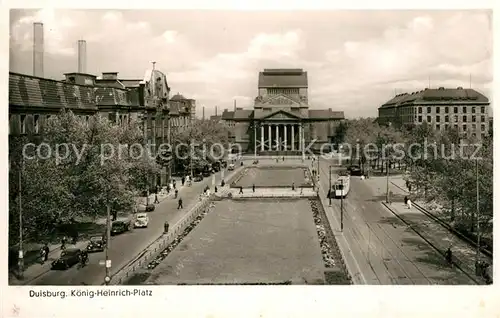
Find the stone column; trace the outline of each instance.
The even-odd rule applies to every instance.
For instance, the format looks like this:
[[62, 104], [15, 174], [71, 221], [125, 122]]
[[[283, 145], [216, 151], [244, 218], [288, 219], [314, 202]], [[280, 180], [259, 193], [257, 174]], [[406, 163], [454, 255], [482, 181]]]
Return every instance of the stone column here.
[[297, 150], [302, 150], [302, 125], [299, 125], [299, 144], [298, 148], [300, 148]]
[[264, 151], [264, 127], [261, 123], [261, 127], [260, 131], [261, 130], [260, 134], [262, 135], [260, 137], [261, 141], [261, 151]]
[[292, 151], [295, 150], [295, 143], [294, 145], [295, 141], [294, 138], [295, 128], [294, 130], [295, 125], [293, 123], [291, 126], [291, 149]]
[[287, 124], [286, 124], [282, 127], [284, 127], [284, 141], [285, 149], [283, 150], [287, 150], [288, 149], [287, 138]]
[[276, 151], [279, 151], [280, 147], [279, 146], [279, 125], [276, 125], [275, 132], [276, 130]]
[[272, 128], [270, 124], [268, 126], [268, 136], [269, 150], [272, 150]]

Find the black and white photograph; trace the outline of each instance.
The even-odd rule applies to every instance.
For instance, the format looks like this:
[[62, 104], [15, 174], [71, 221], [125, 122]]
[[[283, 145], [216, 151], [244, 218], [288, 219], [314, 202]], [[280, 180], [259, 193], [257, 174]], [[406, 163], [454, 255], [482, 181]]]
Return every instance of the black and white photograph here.
[[493, 10], [476, 9], [422, 10], [261, 10], [73, 9], [45, 7], [9, 10], [8, 141], [8, 268], [8, 283], [11, 287], [44, 286], [108, 286], [128, 288], [161, 286], [360, 285], [493, 285], [493, 267]]

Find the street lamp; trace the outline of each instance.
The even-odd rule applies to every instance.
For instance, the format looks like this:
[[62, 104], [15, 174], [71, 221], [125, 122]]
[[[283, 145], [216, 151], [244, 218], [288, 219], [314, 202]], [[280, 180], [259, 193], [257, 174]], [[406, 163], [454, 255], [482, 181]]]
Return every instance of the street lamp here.
[[331, 195], [332, 195], [331, 191], [332, 187], [331, 172], [332, 165], [329, 165], [329, 189], [327, 193], [329, 197], [329, 207], [333, 206], [332, 205]]
[[108, 285], [110, 281], [110, 276], [111, 260], [109, 260], [109, 252], [111, 237], [111, 231], [110, 210], [110, 204], [108, 204], [107, 207], [106, 231], [106, 238], [105, 259], [105, 284]]
[[390, 202], [389, 193], [389, 163], [387, 159], [386, 162], [386, 203], [388, 203]]
[[342, 191], [340, 196], [341, 202], [340, 213], [341, 211], [341, 232], [343, 232], [343, 218], [344, 214], [343, 209], [343, 200], [344, 194], [343, 196], [344, 190], [344, 183], [342, 178], [341, 181], [341, 191]]
[[[480, 245], [481, 236], [480, 231], [480, 217], [479, 196], [479, 174], [478, 159], [476, 159], [476, 212], [476, 233], [477, 239], [476, 254], [475, 259], [476, 257], [476, 261], [475, 263], [477, 268], [479, 267]], [[475, 270], [478, 272], [478, 269]]]

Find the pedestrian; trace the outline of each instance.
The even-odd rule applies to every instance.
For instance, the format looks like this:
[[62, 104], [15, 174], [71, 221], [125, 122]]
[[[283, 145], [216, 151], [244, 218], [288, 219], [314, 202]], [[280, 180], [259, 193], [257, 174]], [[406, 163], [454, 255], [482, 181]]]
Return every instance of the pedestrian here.
[[174, 180], [173, 183], [173, 188], [176, 189], [176, 180]]
[[167, 234], [169, 229], [169, 225], [168, 221], [165, 221], [164, 226], [164, 233]]
[[410, 199], [408, 199], [407, 202], [408, 209], [411, 209], [412, 205], [412, 203]]
[[452, 254], [451, 247], [447, 247], [449, 248], [445, 251], [445, 258], [448, 264], [452, 265]]
[[178, 189], [175, 189], [175, 198], [179, 197], [178, 196]]
[[167, 194], [171, 193], [170, 192], [170, 187], [168, 184], [166, 188], [167, 190]]
[[46, 260], [46, 256], [45, 255], [46, 252], [43, 246], [40, 250], [40, 264], [43, 265]]
[[404, 200], [405, 205], [409, 204], [408, 203], [408, 197], [406, 196], [405, 195]]
[[283, 155], [282, 160], [283, 161], [285, 161], [285, 157]]
[[[254, 185], [253, 183], [252, 188], [253, 193], [255, 193], [255, 183]], [[242, 189], [241, 192], [242, 194]]]
[[[300, 193], [302, 196], [303, 192], [303, 188], [301, 185], [300, 189]], [[330, 195], [330, 191], [329, 189], [329, 194], [327, 195]]]
[[48, 259], [48, 255], [50, 250], [48, 246], [48, 242], [47, 244], [46, 242], [43, 248], [45, 252], [44, 254], [45, 258], [44, 261], [47, 261]]
[[292, 191], [295, 191], [295, 185], [296, 184], [292, 183]]
[[178, 203], [178, 209], [182, 209], [183, 207], [183, 202], [182, 198], [179, 198]]
[[243, 188], [244, 187], [240, 186], [239, 194], [243, 194]]
[[408, 191], [411, 192], [412, 186], [410, 182], [408, 185]]
[[156, 204], [160, 203], [158, 199], [158, 196], [155, 192], [155, 199], [154, 204]]
[[224, 187], [225, 186], [225, 182], [223, 179], [221, 182], [221, 187]]
[[185, 181], [185, 177], [182, 177], [181, 180], [182, 186], [184, 186]]
[[216, 194], [218, 190], [217, 186], [215, 186], [214, 191]]
[[211, 189], [207, 188], [206, 193], [207, 197], [211, 196], [210, 195], [210, 190]]
[[63, 236], [61, 240], [61, 250], [63, 250], [63, 252], [66, 248], [66, 243], [67, 241], [66, 236]]
[[72, 244], [75, 245], [76, 245], [78, 238], [78, 233], [75, 229], [73, 232], [72, 239]]

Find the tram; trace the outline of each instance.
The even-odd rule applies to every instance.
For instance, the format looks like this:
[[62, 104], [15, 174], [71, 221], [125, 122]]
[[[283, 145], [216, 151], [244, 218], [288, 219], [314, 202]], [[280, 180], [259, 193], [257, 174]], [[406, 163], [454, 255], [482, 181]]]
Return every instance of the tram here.
[[345, 198], [349, 192], [350, 188], [350, 176], [340, 176], [336, 181], [333, 186], [333, 189], [335, 197], [338, 198], [342, 197]]

